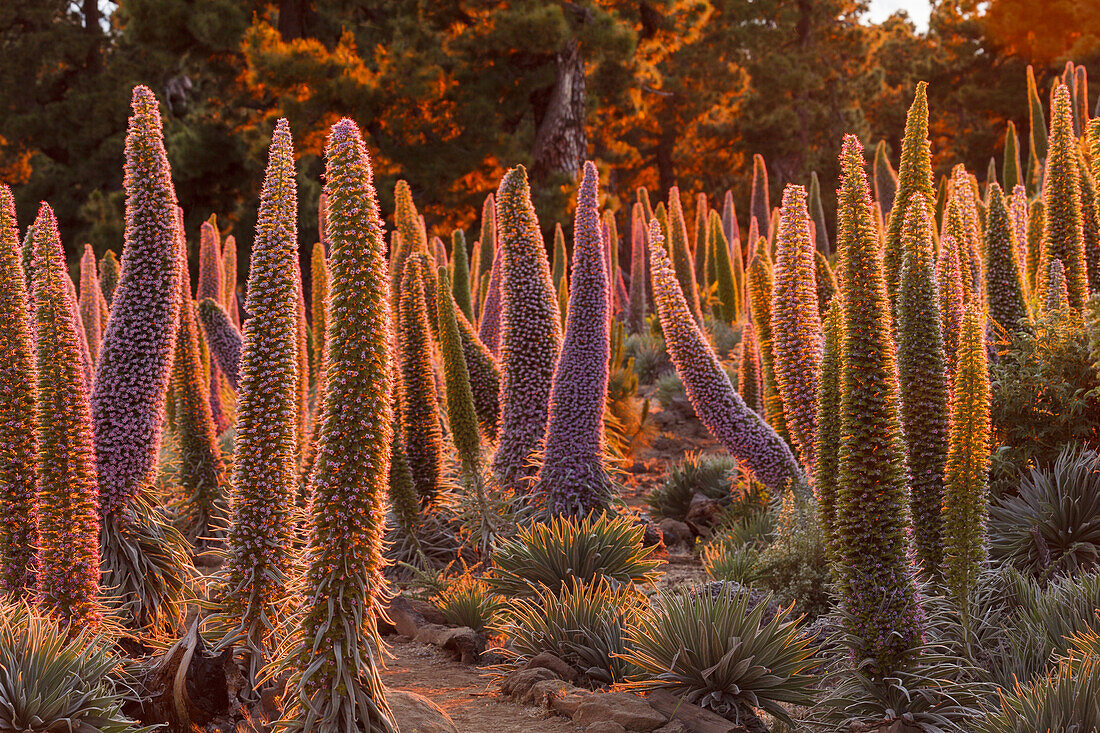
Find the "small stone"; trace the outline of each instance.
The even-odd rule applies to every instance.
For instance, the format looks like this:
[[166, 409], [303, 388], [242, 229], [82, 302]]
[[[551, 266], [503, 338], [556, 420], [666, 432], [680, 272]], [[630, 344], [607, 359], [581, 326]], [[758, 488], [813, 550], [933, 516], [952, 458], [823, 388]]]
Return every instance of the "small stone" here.
[[668, 548], [678, 545], [689, 545], [693, 542], [694, 536], [689, 526], [685, 523], [672, 518], [666, 518], [661, 520], [658, 526], [663, 535], [665, 544]]
[[396, 690], [386, 690], [386, 699], [393, 713], [394, 719], [402, 733], [460, 733], [447, 713], [434, 703], [422, 696], [411, 692]]
[[663, 725], [669, 718], [656, 710], [640, 697], [629, 693], [613, 692], [592, 695], [578, 706], [573, 716], [574, 723], [581, 725], [589, 725], [596, 722], [609, 720], [618, 723], [628, 730], [643, 733], [648, 733]]
[[611, 721], [598, 721], [585, 728], [585, 733], [626, 733], [626, 728], [617, 722]]
[[501, 683], [501, 690], [506, 695], [518, 697], [524, 696], [535, 683], [545, 680], [558, 679], [557, 675], [550, 670], [539, 667], [540, 668], [524, 669], [518, 670], [508, 675]]
[[562, 679], [572, 682], [576, 680], [578, 673], [572, 666], [557, 656], [547, 651], [543, 651], [530, 659], [524, 667], [528, 669], [539, 667], [545, 668], [554, 672]]
[[537, 681], [528, 691], [523, 699], [528, 703], [545, 707], [549, 707], [551, 702], [554, 698], [575, 688], [570, 683], [563, 680], [555, 679]]
[[439, 646], [453, 655], [460, 661], [466, 664], [476, 664], [485, 646], [485, 639], [470, 627], [455, 627], [442, 634], [439, 640]]
[[563, 716], [572, 718], [580, 705], [591, 696], [597, 694], [581, 688], [573, 687], [572, 689], [560, 691], [555, 696], [548, 700], [548, 707], [556, 713]]

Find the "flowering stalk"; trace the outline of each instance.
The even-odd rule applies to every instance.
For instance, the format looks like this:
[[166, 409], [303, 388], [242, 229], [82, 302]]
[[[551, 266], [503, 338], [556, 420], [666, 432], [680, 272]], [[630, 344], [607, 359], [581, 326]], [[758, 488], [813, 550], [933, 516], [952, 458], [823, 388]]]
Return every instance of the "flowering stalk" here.
[[221, 305], [212, 299], [207, 299], [198, 303], [197, 312], [202, 325], [210, 353], [217, 362], [228, 383], [234, 390], [239, 391], [241, 350], [243, 345], [243, 336], [232, 322], [230, 316]]
[[1018, 260], [1012, 223], [1003, 192], [995, 181], [990, 187], [990, 201], [987, 214], [984, 241], [987, 301], [990, 318], [1009, 331], [1015, 330], [1018, 322], [1028, 316], [1023, 277]]
[[741, 337], [741, 353], [738, 365], [738, 391], [747, 406], [759, 415], [763, 416], [762, 385], [760, 367], [759, 347], [757, 343], [752, 322], [748, 321], [743, 325]]
[[451, 259], [453, 271], [452, 280], [453, 295], [458, 306], [468, 320], [474, 318], [473, 303], [470, 287], [470, 280], [469, 263], [466, 242], [464, 231], [460, 229], [455, 229], [452, 234], [452, 250]]
[[[1080, 173], [1078, 166], [1076, 138], [1073, 133], [1069, 94], [1064, 86], [1058, 86], [1052, 102], [1049, 157], [1046, 161], [1043, 191], [1044, 219], [1040, 268], [1043, 273], [1050, 271], [1049, 263], [1056, 259], [1062, 260], [1069, 305], [1077, 309], [1082, 308], [1089, 296], [1085, 250], [1082, 232]], [[1047, 300], [1046, 279], [1040, 282], [1040, 300]]]
[[97, 263], [90, 244], [86, 244], [80, 263], [80, 280], [79, 307], [84, 334], [88, 345], [91, 362], [93, 366], [97, 362], [101, 343], [101, 332], [104, 325], [101, 304], [102, 295], [97, 274]]
[[108, 249], [99, 263], [99, 273], [100, 285], [105, 299], [109, 307], [113, 302], [113, 298], [119, 279], [121, 273], [121, 269], [119, 261], [113, 250]]
[[222, 244], [223, 292], [221, 302], [230, 316], [232, 322], [239, 330], [240, 326], [237, 298], [237, 249], [234, 235], [228, 235]]

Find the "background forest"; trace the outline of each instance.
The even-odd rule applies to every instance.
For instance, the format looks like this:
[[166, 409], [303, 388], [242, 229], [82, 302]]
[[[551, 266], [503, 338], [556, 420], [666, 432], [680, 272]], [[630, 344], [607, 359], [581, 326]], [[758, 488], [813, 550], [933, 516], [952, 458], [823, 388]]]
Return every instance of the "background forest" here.
[[727, 188], [747, 203], [755, 152], [766, 160], [773, 201], [788, 182], [807, 185], [812, 171], [822, 179], [827, 222], [834, 221], [838, 145], [844, 132], [856, 132], [870, 151], [881, 139], [895, 162], [915, 81], [928, 80], [934, 173], [946, 174], [948, 161], [984, 171], [992, 150], [1000, 154], [1007, 120], [1018, 126], [1027, 161], [1028, 121], [1025, 68], [1032, 63], [1041, 90], [1069, 58], [1088, 67], [1100, 62], [1100, 3], [1069, 0], [935, 1], [926, 33], [901, 13], [875, 25], [865, 21], [866, 3], [855, 0], [457, 0], [446, 2], [415, 0], [7, 0], [0, 5], [0, 178], [13, 186], [24, 227], [42, 199], [53, 203], [72, 267], [85, 241], [100, 255], [122, 242], [122, 143], [131, 88], [146, 83], [163, 99], [167, 150], [189, 233], [214, 212], [224, 233], [235, 233], [247, 261], [266, 146], [276, 119], [285, 115], [296, 133], [302, 241], [315, 238], [323, 138], [330, 125], [345, 114], [359, 121], [374, 162], [382, 211], [392, 213], [395, 178], [407, 179], [430, 232], [449, 240], [452, 228], [476, 226], [482, 201], [509, 166], [523, 162], [532, 172], [533, 196], [548, 237], [556, 220], [569, 227], [576, 172], [585, 156], [598, 161], [608, 197], [603, 205], [624, 215], [637, 185], [661, 194], [673, 185], [718, 199]]

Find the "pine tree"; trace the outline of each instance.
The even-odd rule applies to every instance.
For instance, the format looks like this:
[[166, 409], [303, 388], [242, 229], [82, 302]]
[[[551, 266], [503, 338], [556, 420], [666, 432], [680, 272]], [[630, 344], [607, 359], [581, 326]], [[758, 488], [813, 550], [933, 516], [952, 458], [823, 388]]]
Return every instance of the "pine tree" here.
[[941, 514], [947, 442], [949, 387], [940, 308], [940, 294], [935, 271], [933, 231], [924, 194], [918, 194], [911, 199], [903, 230], [904, 258], [897, 303], [897, 343], [901, 414], [910, 475], [910, 513], [912, 517], [917, 557], [926, 572], [931, 575], [939, 574], [942, 557]]
[[759, 347], [757, 343], [752, 322], [748, 320], [743, 327], [741, 337], [741, 352], [738, 367], [738, 391], [747, 406], [759, 415], [763, 416], [764, 410], [762, 398], [763, 388], [761, 378]]
[[1017, 185], [1023, 185], [1024, 181], [1019, 150], [1019, 141], [1014, 121], [1008, 120], [1004, 144], [1004, 159], [1002, 175], [1004, 191], [1013, 191]]
[[[819, 507], [819, 517], [830, 559], [835, 566], [841, 558], [838, 542], [837, 526], [838, 476], [841, 445], [840, 396], [841, 360], [841, 341], [843, 337], [843, 306], [839, 297], [830, 303], [823, 320], [823, 349], [819, 382], [817, 410], [818, 426], [816, 445], [817, 460], [814, 485]], [[834, 568], [834, 578], [841, 574], [838, 568]]]
[[[769, 193], [768, 174], [763, 156], [756, 153], [753, 157], [753, 171], [750, 204], [750, 230], [752, 220], [755, 220], [758, 233], [767, 231], [770, 219], [771, 207], [769, 201]], [[749, 241], [755, 243], [752, 236]]]
[[923, 195], [929, 206], [929, 216], [934, 222], [937, 217], [931, 207], [937, 196], [933, 188], [928, 123], [927, 84], [922, 81], [917, 84], [913, 103], [908, 110], [899, 165], [898, 183], [893, 206], [886, 226], [884, 264], [888, 291], [893, 301], [897, 291], [903, 257], [901, 237], [905, 214], [912, 198], [918, 193]]
[[668, 252], [682, 291], [697, 321], [702, 323], [702, 314], [692, 258], [688, 248], [687, 231], [678, 188], [674, 186], [669, 190], [668, 207]]
[[104, 296], [109, 306], [113, 304], [113, 298], [118, 282], [120, 274], [120, 265], [118, 259], [113, 250], [108, 249], [105, 253], [99, 264], [99, 271], [100, 285]]
[[101, 512], [105, 517], [118, 514], [154, 478], [180, 310], [176, 199], [164, 147], [157, 101], [148, 87], [135, 87], [126, 146], [126, 233], [123, 258], [126, 264], [114, 295], [111, 316], [103, 342], [91, 403], [95, 430]]
[[180, 321], [175, 353], [171, 390], [176, 402], [174, 423], [179, 447], [179, 480], [183, 495], [179, 502], [178, 513], [192, 542], [208, 537], [222, 536], [228, 513], [228, 501], [225, 468], [217, 441], [217, 432], [210, 407], [208, 390], [202, 365], [198, 329], [190, 295], [191, 287], [186, 261], [186, 245], [180, 246], [181, 298]]
[[739, 307], [741, 300], [730, 259], [729, 248], [718, 213], [712, 210], [710, 218], [710, 231], [709, 238], [712, 244], [714, 267], [714, 279], [717, 286], [718, 306], [718, 315], [725, 323], [734, 323], [740, 318]]
[[80, 282], [79, 305], [81, 317], [81, 322], [89, 350], [89, 355], [93, 365], [97, 362], [101, 341], [101, 329], [105, 325], [102, 321], [102, 313], [100, 301], [102, 297], [99, 284], [96, 260], [90, 244], [86, 244], [80, 263]]
[[1003, 193], [999, 185], [994, 183], [991, 187], [989, 211], [987, 215], [984, 246], [988, 313], [989, 317], [1009, 331], [1014, 331], [1018, 322], [1028, 316], [1022, 272], [1019, 267], [1012, 228], [1012, 224]]
[[103, 616], [97, 600], [100, 572], [98, 495], [91, 415], [79, 342], [79, 327], [69, 301], [67, 282], [71, 284], [59, 246], [60, 241], [52, 211], [46, 216], [40, 215], [35, 227], [48, 228], [33, 239], [35, 340], [37, 372], [28, 372], [28, 376], [37, 376], [37, 454], [36, 515], [38, 536], [36, 601], [40, 608], [75, 629], [98, 626]]
[[814, 259], [815, 250], [810, 234], [805, 188], [791, 184], [784, 191], [777, 238], [771, 311], [774, 369], [776, 386], [782, 400], [785, 423], [803, 464], [812, 470], [815, 460], [817, 392], [818, 372], [820, 368], [822, 328], [819, 314]]
[[[221, 597], [223, 612], [232, 628], [225, 638], [238, 635], [237, 648], [245, 656], [251, 684], [273, 650], [273, 634], [279, 604], [285, 593], [291, 562], [291, 513], [297, 491], [297, 421], [299, 392], [297, 265], [297, 204], [292, 138], [285, 118], [277, 122], [269, 152], [269, 161], [261, 194], [255, 241], [251, 253], [246, 307], [250, 316], [244, 325], [233, 474], [235, 497]], [[338, 205], [330, 193], [330, 206]]]
[[407, 259], [401, 281], [398, 315], [400, 335], [398, 339], [402, 389], [400, 417], [407, 456], [417, 497], [422, 507], [429, 507], [435, 503], [441, 491], [443, 450], [432, 356], [432, 348], [423, 275], [426, 259], [423, 255], [413, 255]]
[[228, 383], [235, 391], [239, 391], [241, 353], [243, 346], [243, 336], [232, 322], [229, 315], [221, 305], [212, 299], [207, 299], [198, 303], [197, 310], [211, 355], [217, 362]]
[[857, 659], [872, 659], [876, 675], [889, 675], [920, 640], [921, 623], [915, 585], [907, 555], [907, 467], [899, 415], [897, 369], [891, 330], [890, 304], [883, 271], [883, 257], [876, 241], [873, 215], [860, 144], [855, 136], [847, 135], [841, 156], [842, 181], [838, 196], [839, 214], [838, 249], [844, 258], [844, 285], [840, 388], [840, 444], [836, 515], [837, 543], [841, 560], [843, 602]]
[[969, 626], [969, 601], [976, 588], [979, 574], [987, 563], [988, 474], [990, 463], [990, 388], [983, 313], [978, 308], [970, 307], [965, 315], [952, 391], [949, 449], [946, 463], [943, 507], [944, 573], [950, 595], [961, 613], [965, 626]]
[[838, 290], [837, 280], [832, 268], [824, 255], [818, 250], [815, 254], [815, 280], [819, 317], [823, 320], [830, 304]]
[[[1049, 155], [1046, 161], [1043, 191], [1044, 221], [1040, 267], [1046, 272], [1048, 262], [1054, 259], [1062, 260], [1070, 306], [1077, 309], [1082, 308], [1089, 295], [1084, 243], [1082, 235], [1081, 188], [1076, 149], [1076, 140], [1073, 134], [1069, 92], [1060, 86], [1055, 93], [1052, 108]], [[1045, 289], [1040, 289], [1040, 298], [1045, 298]]]
[[553, 378], [543, 462], [535, 480], [535, 487], [549, 514], [580, 517], [608, 508], [614, 488], [604, 463], [605, 444], [603, 420], [608, 387], [610, 346], [610, 290], [605, 258], [606, 243], [602, 236], [598, 207], [598, 172], [593, 162], [589, 161], [584, 164], [575, 213], [573, 258], [571, 267], [568, 312], [561, 352]]
[[15, 601], [29, 597], [35, 586], [35, 548], [39, 546], [35, 487], [38, 428], [36, 412], [36, 380], [33, 329], [22, 264], [14, 201], [11, 191], [6, 185], [0, 183], [0, 599]]
[[222, 245], [223, 296], [221, 301], [234, 325], [239, 329], [240, 323], [237, 299], [237, 250], [236, 241], [234, 235], [228, 235]]
[[287, 731], [397, 733], [371, 647], [380, 647], [373, 617], [384, 588], [382, 555], [386, 488], [393, 423], [390, 344], [392, 338], [388, 283], [381, 224], [366, 150], [355, 124], [346, 118], [335, 124], [328, 142], [325, 190], [329, 209], [328, 232], [331, 245], [331, 288], [324, 405], [311, 484], [311, 520], [304, 594], [304, 614], [289, 661], [294, 670], [286, 688], [284, 712]]
[[647, 261], [645, 234], [646, 230], [643, 207], [637, 203], [632, 207], [631, 226], [631, 269], [628, 324], [630, 331], [634, 333], [644, 333], [646, 323], [648, 278], [646, 265]]
[[659, 317], [667, 348], [696, 414], [707, 429], [755, 478], [771, 490], [790, 490], [800, 492], [808, 490], [806, 479], [790, 448], [763, 419], [749, 408], [731, 384], [728, 377], [690, 311], [666, 254], [658, 224], [651, 222], [649, 232], [650, 263], [653, 289]]
[[767, 258], [767, 247], [761, 247], [758, 254], [751, 260], [747, 277], [747, 284], [750, 313], [759, 347], [763, 392], [762, 396], [766, 421], [784, 441], [789, 442], [788, 431], [786, 424], [782, 401], [775, 379], [772, 321], [772, 292], [774, 283], [771, 265]]
[[551, 384], [558, 358], [561, 339], [560, 316], [536, 214], [531, 203], [526, 168], [518, 166], [509, 171], [501, 181], [496, 196], [501, 272], [501, 418], [499, 442], [493, 465], [494, 472], [503, 486], [519, 487], [533, 472], [529, 462], [532, 455], [542, 449], [546, 431]]
[[451, 258], [453, 270], [451, 278], [453, 282], [453, 295], [458, 306], [468, 319], [473, 319], [473, 307], [469, 281], [469, 264], [464, 230], [457, 229], [452, 232], [452, 254]]

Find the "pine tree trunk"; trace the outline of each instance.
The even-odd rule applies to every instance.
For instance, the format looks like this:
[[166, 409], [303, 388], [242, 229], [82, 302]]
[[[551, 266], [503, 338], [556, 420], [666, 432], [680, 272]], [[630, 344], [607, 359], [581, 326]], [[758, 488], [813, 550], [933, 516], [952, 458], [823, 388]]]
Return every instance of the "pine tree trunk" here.
[[585, 127], [585, 65], [578, 40], [573, 40], [570, 45], [557, 54], [557, 79], [537, 131], [533, 151], [531, 177], [536, 182], [544, 181], [552, 174], [563, 173], [570, 177], [576, 176], [587, 152], [587, 139]]

